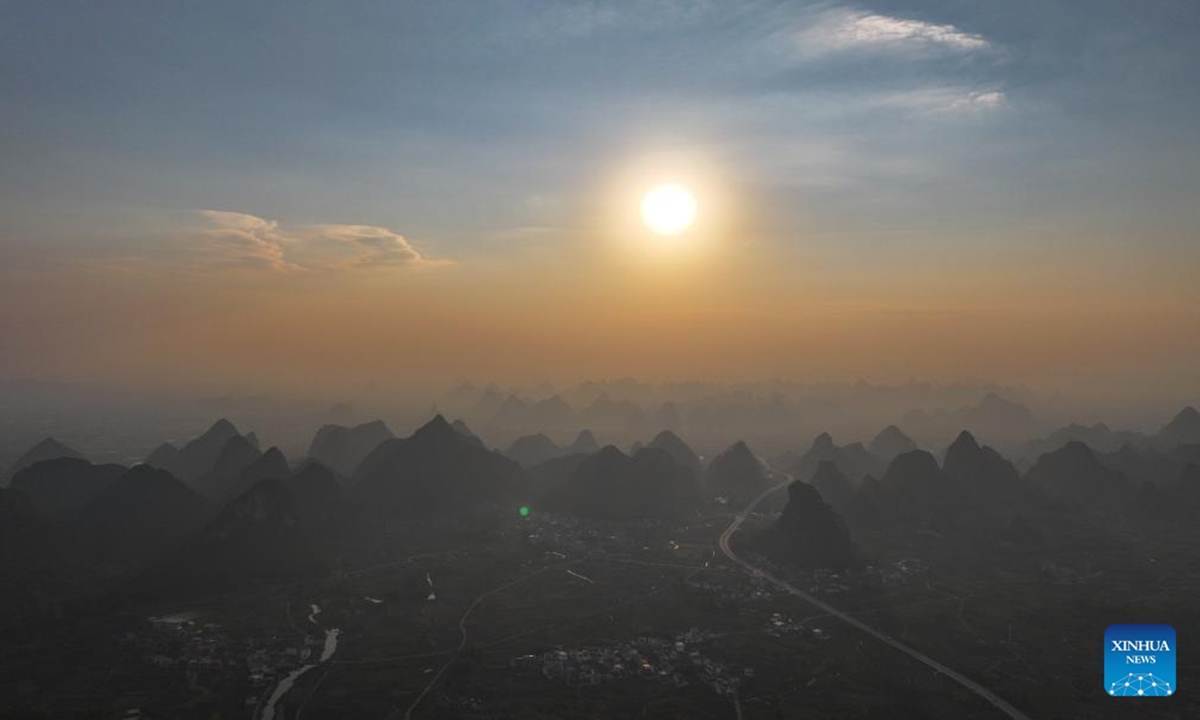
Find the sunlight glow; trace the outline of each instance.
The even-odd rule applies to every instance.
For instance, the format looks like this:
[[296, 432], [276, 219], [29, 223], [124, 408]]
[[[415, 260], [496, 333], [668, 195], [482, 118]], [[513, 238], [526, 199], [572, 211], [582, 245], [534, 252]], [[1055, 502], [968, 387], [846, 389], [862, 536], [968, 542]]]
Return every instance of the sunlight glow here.
[[641, 207], [642, 218], [646, 225], [654, 232], [661, 235], [679, 235], [690, 227], [695, 220], [697, 208], [696, 200], [690, 190], [680, 184], [666, 184], [654, 188], [644, 196]]

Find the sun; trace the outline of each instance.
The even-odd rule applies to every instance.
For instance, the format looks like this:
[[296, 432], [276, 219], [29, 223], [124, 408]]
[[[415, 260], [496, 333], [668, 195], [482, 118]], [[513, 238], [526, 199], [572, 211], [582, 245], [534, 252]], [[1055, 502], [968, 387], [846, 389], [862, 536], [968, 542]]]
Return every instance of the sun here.
[[696, 199], [689, 189], [679, 184], [665, 184], [653, 188], [644, 196], [641, 207], [643, 221], [655, 234], [672, 236], [679, 235], [688, 229], [695, 220], [697, 209]]

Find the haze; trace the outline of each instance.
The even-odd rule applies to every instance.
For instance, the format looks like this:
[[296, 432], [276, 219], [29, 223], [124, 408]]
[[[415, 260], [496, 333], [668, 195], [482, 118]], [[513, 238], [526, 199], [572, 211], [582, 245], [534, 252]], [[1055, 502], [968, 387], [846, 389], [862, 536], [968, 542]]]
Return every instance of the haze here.
[[[332, 396], [370, 381], [387, 387], [447, 386], [464, 378], [515, 383], [632, 376], [646, 379], [948, 381], [972, 376], [1088, 394], [1194, 397], [1200, 389], [1200, 245], [1196, 243], [1198, 14], [1188, 2], [1090, 2], [1086, 13], [1067, 3], [670, 3], [516, 2], [499, 3], [300, 5], [212, 3], [184, 12], [156, 3], [87, 4], [3, 3], [0, 135], [0, 319], [4, 340], [0, 376], [98, 382], [145, 388], [189, 385]], [[636, 217], [643, 192], [664, 182], [681, 182], [699, 197], [699, 218], [675, 246], [656, 244]]]

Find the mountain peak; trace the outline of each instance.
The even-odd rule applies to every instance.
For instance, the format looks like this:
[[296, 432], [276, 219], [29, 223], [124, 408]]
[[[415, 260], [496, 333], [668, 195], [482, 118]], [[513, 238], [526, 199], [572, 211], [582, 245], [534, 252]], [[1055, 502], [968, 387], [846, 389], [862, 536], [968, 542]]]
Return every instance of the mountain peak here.
[[0, 477], [0, 482], [10, 479], [19, 471], [44, 460], [49, 460], [61, 458], [84, 459], [81, 453], [61, 443], [51, 436], [47, 436], [17, 459]]
[[884, 485], [938, 477], [941, 472], [935, 459], [929, 452], [922, 450], [914, 450], [895, 457], [889, 465], [882, 481]]
[[902, 453], [917, 449], [916, 443], [896, 425], [892, 424], [880, 431], [870, 443], [868, 448], [871, 453], [880, 457], [886, 461]]
[[969, 451], [973, 453], [979, 451], [980, 447], [974, 436], [968, 430], [962, 430], [955, 440], [950, 446], [947, 452], [948, 455], [953, 452], [962, 452]]
[[234, 435], [238, 434], [238, 430], [232, 422], [225, 418], [220, 418], [203, 434], [208, 435]]
[[537, 465], [561, 454], [561, 448], [543, 433], [522, 436], [516, 439], [504, 453], [523, 467], [531, 467]]
[[609, 457], [624, 456], [625, 454], [615, 445], [609, 444], [602, 447], [597, 453], [597, 455]]
[[224, 443], [215, 463], [214, 468], [234, 461], [233, 458], [245, 458], [252, 455], [256, 457], [260, 454], [254, 449], [253, 445], [243, 436], [235, 434]]
[[571, 451], [577, 453], [594, 453], [599, 449], [599, 445], [593, 433], [587, 429], [583, 429], [577, 435], [570, 447]]
[[763, 466], [754, 453], [744, 441], [739, 440], [712, 459], [705, 471], [705, 484], [710, 494], [727, 495], [739, 500], [749, 498], [766, 486], [766, 478]]
[[365, 432], [376, 432], [391, 435], [391, 431], [383, 420], [378, 419], [359, 424], [356, 429]]
[[1096, 460], [1095, 454], [1087, 444], [1078, 440], [1071, 440], [1064, 444], [1056, 454], [1067, 458], [1083, 460]]
[[834, 445], [832, 436], [827, 432], [822, 432], [814, 438], [812, 445], [812, 450], [833, 450], [835, 446]]
[[71, 449], [51, 436], [46, 436], [32, 448], [34, 451], [53, 450], [65, 450], [70, 451]]
[[260, 462], [276, 464], [281, 464], [286, 467], [287, 466], [287, 462], [286, 458], [280, 449], [276, 446], [271, 446], [260, 458]]
[[701, 464], [699, 458], [686, 442], [675, 433], [669, 430], [664, 430], [654, 437], [647, 447], [661, 449], [668, 453], [675, 462], [693, 471], [699, 471]]
[[745, 441], [739, 439], [728, 448], [727, 452], [748, 455], [754, 458], [754, 454]]
[[433, 418], [413, 433], [413, 438], [439, 439], [444, 438], [452, 438], [459, 435], [451, 425], [441, 414], [436, 414]]
[[840, 568], [854, 564], [854, 549], [849, 533], [842, 519], [824, 499], [816, 488], [799, 480], [788, 485], [788, 501], [779, 519], [758, 542], [761, 549], [776, 560], [805, 567], [821, 567]]

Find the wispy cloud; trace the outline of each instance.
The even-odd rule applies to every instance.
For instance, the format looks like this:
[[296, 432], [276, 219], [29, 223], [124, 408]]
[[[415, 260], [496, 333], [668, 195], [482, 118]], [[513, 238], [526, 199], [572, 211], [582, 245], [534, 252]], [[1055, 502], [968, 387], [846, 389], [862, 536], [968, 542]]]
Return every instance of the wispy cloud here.
[[838, 9], [821, 14], [816, 23], [802, 31], [799, 36], [801, 52], [813, 55], [853, 49], [941, 52], [970, 52], [990, 49], [992, 45], [984, 36], [964, 31], [951, 24], [939, 24], [847, 9]]
[[316, 224], [283, 225], [278, 221], [244, 213], [207, 209], [196, 212], [205, 224], [189, 247], [200, 259], [200, 264], [209, 267], [232, 267], [288, 273], [334, 269], [413, 266], [445, 263], [427, 259], [403, 236], [384, 227], [366, 225]]
[[388, 267], [414, 265], [430, 262], [421, 255], [406, 238], [382, 227], [362, 225], [321, 225], [312, 227], [312, 231], [319, 236], [343, 243], [351, 250], [353, 257], [350, 263], [357, 267]]
[[199, 210], [199, 214], [211, 226], [201, 232], [201, 242], [192, 247], [203, 257], [202, 262], [217, 266], [290, 272], [301, 271], [302, 267], [285, 259], [286, 245], [290, 238], [280, 230], [277, 222], [247, 214], [216, 210]]
[[985, 113], [999, 109], [1007, 105], [1007, 97], [1003, 92], [995, 90], [980, 91], [954, 87], [936, 87], [886, 95], [878, 100], [874, 105], [881, 107], [897, 109], [919, 114], [937, 115], [942, 114], [954, 115], [968, 113]]

